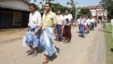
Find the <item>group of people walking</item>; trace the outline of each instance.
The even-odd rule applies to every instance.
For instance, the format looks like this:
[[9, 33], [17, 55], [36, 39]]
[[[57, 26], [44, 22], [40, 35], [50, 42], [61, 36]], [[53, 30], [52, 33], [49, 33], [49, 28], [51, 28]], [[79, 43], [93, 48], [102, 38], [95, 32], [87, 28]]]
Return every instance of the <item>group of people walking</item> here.
[[[56, 40], [61, 41], [65, 42], [63, 43], [67, 43], [71, 42], [71, 36], [72, 38], [71, 29], [72, 20], [73, 18], [71, 14], [70, 14], [68, 9], [65, 10], [65, 15], [63, 15], [61, 10], [58, 10], [57, 15], [53, 12], [51, 10], [51, 3], [47, 3], [49, 2], [45, 3], [45, 12], [41, 18], [41, 14], [37, 11], [37, 6], [33, 3], [32, 2], [29, 7], [30, 9], [31, 14], [30, 12], [29, 16], [28, 31], [24, 39], [25, 44], [28, 46], [29, 46], [30, 50], [27, 51], [28, 55], [32, 55], [34, 56], [32, 57], [37, 56], [38, 52], [39, 46], [43, 46], [45, 49], [45, 57], [46, 55], [44, 62], [41, 64], [46, 64], [48, 63], [50, 59], [48, 58], [50, 57], [54, 54], [55, 54], [57, 50], [56, 49], [55, 45], [54, 44], [54, 35], [56, 38]], [[79, 30], [81, 37], [84, 37], [84, 33], [86, 33], [86, 34], [90, 32], [90, 30], [94, 30], [94, 29], [97, 25], [98, 24], [96, 19], [94, 17], [90, 18], [85, 16], [80, 16], [77, 21], [78, 22]]]
[[57, 50], [56, 50], [53, 39], [54, 35], [55, 35], [59, 42], [60, 41], [64, 40], [64, 42], [68, 42], [67, 43], [71, 41], [71, 28], [72, 16], [73, 15], [69, 14], [68, 8], [67, 10], [66, 8], [65, 15], [63, 16], [61, 11], [59, 10], [58, 9], [57, 15], [53, 12], [51, 10], [51, 3], [47, 3], [49, 2], [45, 3], [45, 12], [42, 17], [41, 19], [41, 15], [37, 10], [37, 6], [33, 3], [32, 2], [29, 7], [30, 9], [31, 14], [30, 12], [29, 16], [28, 31], [26, 35], [25, 36], [24, 41], [25, 45], [29, 46], [30, 50], [27, 51], [29, 57], [29, 55], [32, 55], [33, 57], [36, 56], [37, 56], [38, 52], [39, 46], [43, 46], [45, 49], [45, 57], [46, 55], [44, 62], [41, 64], [47, 64], [49, 61], [49, 57], [50, 57], [54, 54], [55, 54]]
[[92, 18], [82, 15], [84, 16], [80, 16], [77, 21], [78, 23], [80, 36], [82, 37], [86, 37], [84, 36], [85, 32], [87, 35], [92, 29], [94, 32], [94, 28], [98, 25], [97, 19], [94, 17], [90, 17]]
[[71, 34], [71, 23], [73, 18], [71, 14], [70, 14], [68, 9], [65, 10], [65, 15], [64, 16], [62, 15], [60, 10], [58, 10], [58, 14], [57, 17], [58, 21], [57, 26], [57, 30], [58, 36], [56, 36], [56, 39], [59, 41], [63, 41], [65, 43], [69, 43], [71, 40], [72, 35]]

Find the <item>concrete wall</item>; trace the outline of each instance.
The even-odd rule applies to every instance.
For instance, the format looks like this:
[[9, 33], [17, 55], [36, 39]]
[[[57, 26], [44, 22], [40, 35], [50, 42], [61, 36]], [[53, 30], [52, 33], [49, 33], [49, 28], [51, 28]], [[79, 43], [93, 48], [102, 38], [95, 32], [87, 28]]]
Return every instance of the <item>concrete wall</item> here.
[[25, 2], [21, 0], [0, 0], [0, 5], [7, 6], [15, 8], [21, 9], [25, 10], [23, 9], [28, 10], [29, 10], [29, 5]]

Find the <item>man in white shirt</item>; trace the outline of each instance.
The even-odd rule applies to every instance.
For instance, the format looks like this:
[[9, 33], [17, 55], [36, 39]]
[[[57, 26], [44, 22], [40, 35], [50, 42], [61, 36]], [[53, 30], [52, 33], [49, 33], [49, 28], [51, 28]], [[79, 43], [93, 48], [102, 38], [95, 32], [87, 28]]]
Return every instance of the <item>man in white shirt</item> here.
[[80, 22], [80, 33], [81, 35], [79, 36], [84, 37], [84, 24], [86, 20], [85, 16], [82, 16], [82, 18]]
[[86, 22], [87, 22], [89, 30], [91, 29], [91, 18], [87, 18]]
[[94, 30], [95, 21], [94, 17], [92, 17], [91, 22], [91, 30]]
[[79, 33], [80, 31], [80, 23], [82, 19], [82, 17], [80, 16], [77, 21], [78, 23]]
[[62, 31], [64, 24], [64, 20], [63, 15], [62, 15], [60, 10], [58, 10], [58, 14], [57, 17], [58, 21], [57, 26], [58, 38], [59, 41], [62, 41]]
[[37, 6], [33, 3], [31, 3], [29, 7], [30, 8], [30, 12], [31, 12], [29, 16], [28, 30], [28, 36], [25, 37], [27, 38], [26, 41], [27, 39], [26, 44], [27, 45], [31, 48], [29, 49], [31, 50], [27, 51], [28, 55], [32, 55], [33, 53], [33, 56], [36, 56], [38, 52], [38, 47], [40, 43], [40, 34], [34, 35], [34, 34], [41, 22], [41, 15], [38, 11], [37, 13]]

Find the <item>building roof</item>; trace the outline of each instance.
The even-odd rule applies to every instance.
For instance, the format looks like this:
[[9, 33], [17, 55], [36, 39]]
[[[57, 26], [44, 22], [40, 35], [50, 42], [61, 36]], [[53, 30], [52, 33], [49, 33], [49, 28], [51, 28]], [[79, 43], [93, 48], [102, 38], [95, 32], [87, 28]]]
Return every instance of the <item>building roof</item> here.
[[96, 9], [96, 6], [86, 6], [86, 8], [92, 9]]
[[[11, 9], [24, 11], [29, 11], [29, 9], [28, 8], [24, 8], [17, 6], [11, 6], [0, 4], [0, 7], [3, 8]], [[29, 1], [25, 0], [20, 0], [22, 1], [29, 5]]]

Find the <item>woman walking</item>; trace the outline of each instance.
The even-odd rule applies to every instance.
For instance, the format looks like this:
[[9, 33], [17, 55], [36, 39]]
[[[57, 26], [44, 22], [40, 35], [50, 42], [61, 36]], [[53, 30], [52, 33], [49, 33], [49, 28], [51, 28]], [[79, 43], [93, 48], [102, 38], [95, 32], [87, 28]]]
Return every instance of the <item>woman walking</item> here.
[[65, 24], [63, 32], [64, 42], [69, 43], [71, 40], [72, 35], [71, 34], [71, 26], [72, 16], [70, 15], [68, 10], [65, 11], [66, 15], [64, 17], [64, 26]]

